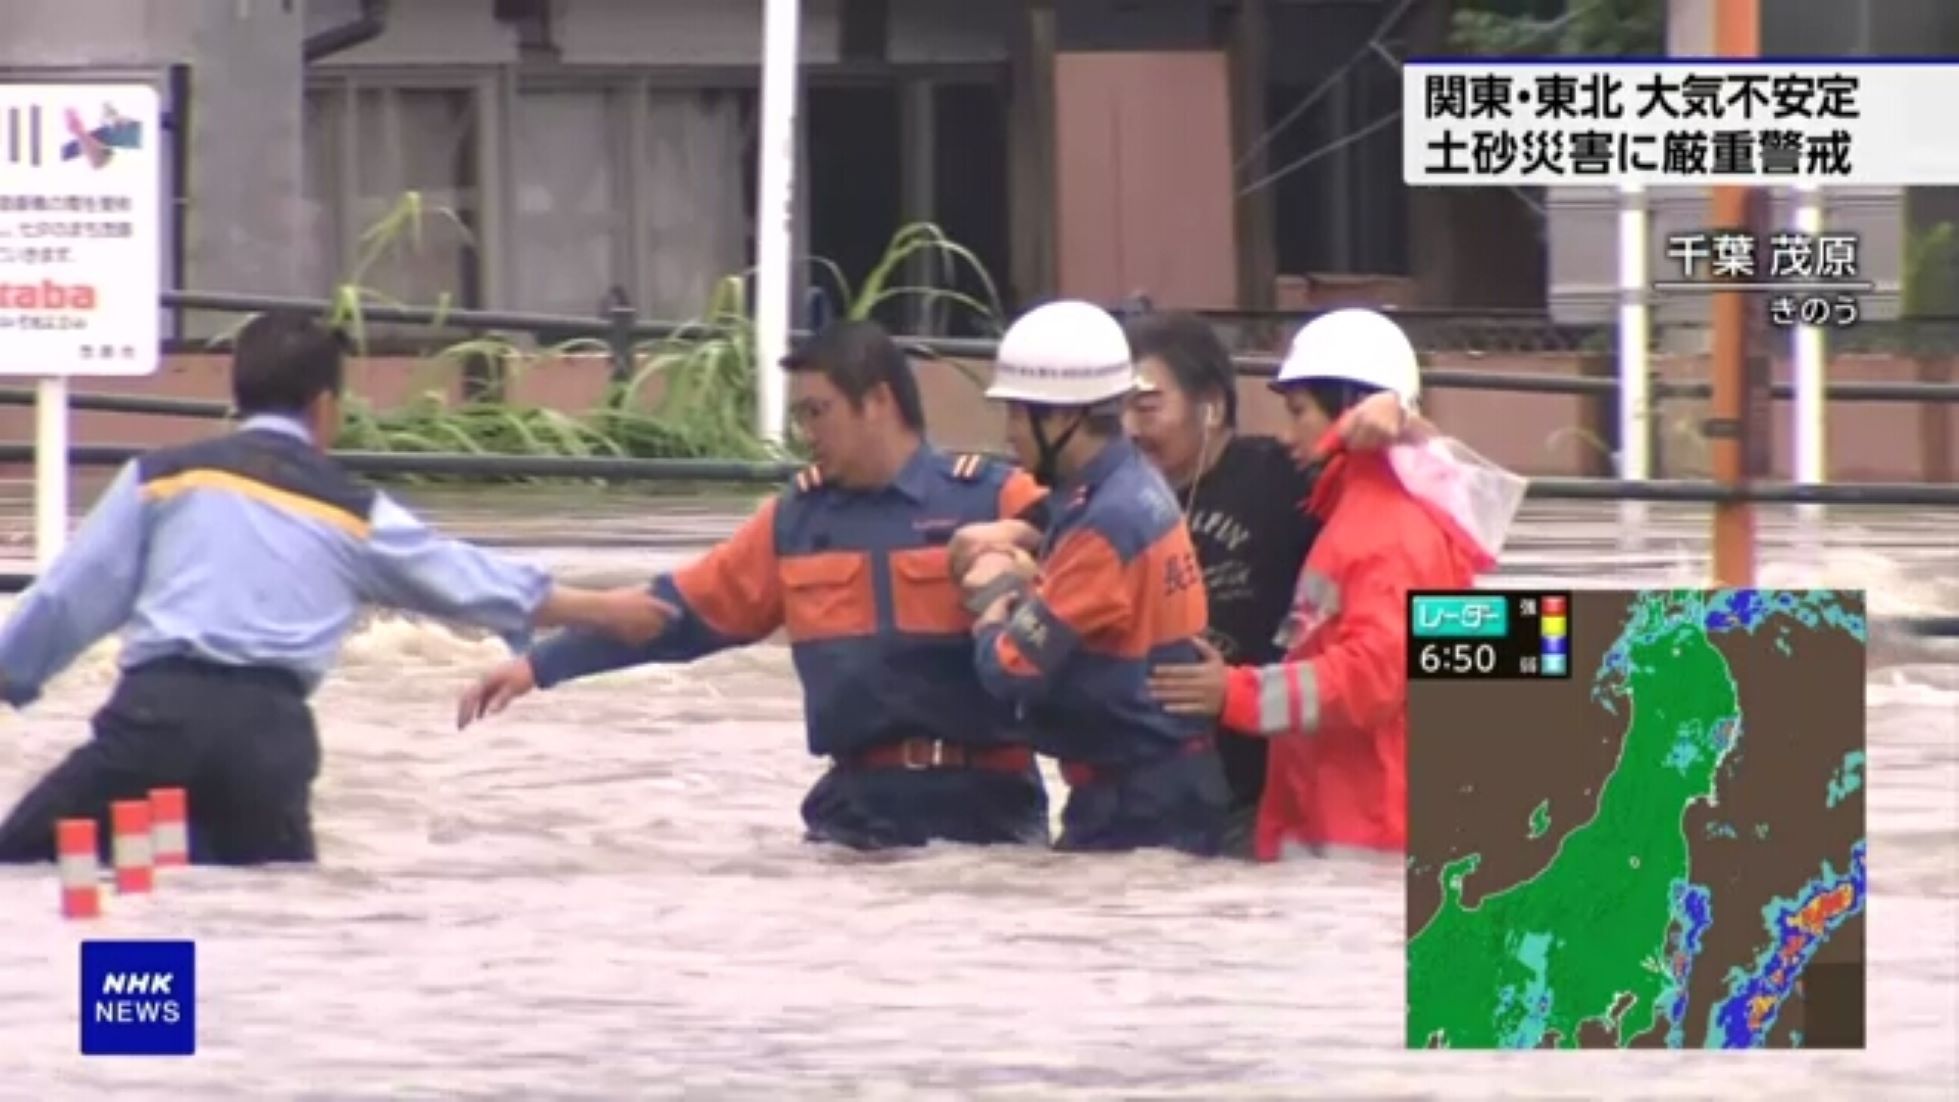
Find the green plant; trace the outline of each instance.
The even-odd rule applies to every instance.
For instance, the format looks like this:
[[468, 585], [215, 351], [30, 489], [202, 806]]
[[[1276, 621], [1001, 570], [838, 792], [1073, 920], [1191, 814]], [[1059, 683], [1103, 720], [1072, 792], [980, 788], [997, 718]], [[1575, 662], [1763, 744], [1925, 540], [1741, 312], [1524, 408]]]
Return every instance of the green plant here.
[[1468, 55], [1501, 57], [1524, 54], [1602, 57], [1664, 54], [1666, 0], [1569, 0], [1561, 6], [1528, 0], [1464, 0], [1452, 16], [1450, 46]]
[[[373, 269], [382, 259], [399, 256], [405, 248], [413, 253], [421, 249], [425, 239], [425, 223], [431, 215], [450, 225], [471, 248], [474, 240], [460, 218], [451, 208], [428, 205], [419, 191], [404, 192], [381, 218], [361, 232], [354, 265], [329, 295], [330, 308], [325, 320], [333, 327], [345, 330], [358, 352], [365, 354], [368, 332], [366, 306], [382, 305], [400, 308], [406, 305], [368, 284]], [[245, 314], [208, 341], [213, 346], [230, 342], [257, 314]], [[446, 291], [439, 294], [434, 309], [436, 327], [453, 305], [452, 295]]]
[[[799, 444], [775, 448], [754, 431], [753, 413], [757, 400], [757, 347], [746, 295], [748, 271], [721, 278], [700, 317], [669, 336], [634, 346], [631, 373], [610, 385], [596, 407], [577, 416], [480, 399], [453, 407], [433, 389], [405, 407], [378, 413], [363, 401], [351, 400], [338, 448], [353, 450], [536, 455], [767, 459], [799, 456]], [[929, 223], [900, 227], [861, 286], [853, 289], [838, 266], [820, 258], [808, 262], [841, 293], [848, 318], [868, 318], [886, 303], [909, 297], [949, 302], [971, 312], [987, 328], [996, 329], [1001, 307], [993, 281], [975, 255]], [[358, 347], [365, 347], [364, 307], [386, 299], [358, 282], [377, 260], [404, 239], [418, 247], [424, 207], [412, 196], [363, 236], [364, 249], [351, 277], [335, 294], [334, 321], [350, 330]], [[433, 356], [432, 365], [487, 362], [496, 378], [506, 383], [543, 363], [572, 356], [611, 354], [604, 342], [585, 337], [533, 350], [506, 335], [490, 334], [447, 345]], [[893, 279], [913, 257], [934, 251], [970, 268], [984, 292], [984, 300], [953, 289], [895, 284]], [[950, 364], [977, 387], [982, 381], [962, 365]], [[647, 397], [658, 384], [658, 400]]]
[[[702, 318], [671, 337], [641, 345], [635, 352], [636, 371], [610, 393], [598, 412], [606, 418], [643, 407], [642, 390], [657, 377], [666, 388], [655, 410], [658, 421], [684, 427], [686, 437], [702, 446], [706, 454], [752, 457], [763, 453], [762, 442], [753, 432], [751, 412], [757, 400], [756, 337], [744, 293], [753, 269], [721, 279]], [[829, 277], [845, 304], [845, 317], [866, 320], [886, 303], [907, 298], [950, 302], [971, 312], [986, 327], [996, 329], [1002, 310], [994, 283], [976, 256], [928, 222], [900, 227], [861, 286], [854, 289], [837, 264], [819, 257], [810, 261], [812, 268]], [[953, 289], [893, 284], [892, 278], [917, 255], [938, 252], [971, 269], [985, 291], [985, 302]], [[963, 365], [947, 361], [976, 387], [983, 382]]]

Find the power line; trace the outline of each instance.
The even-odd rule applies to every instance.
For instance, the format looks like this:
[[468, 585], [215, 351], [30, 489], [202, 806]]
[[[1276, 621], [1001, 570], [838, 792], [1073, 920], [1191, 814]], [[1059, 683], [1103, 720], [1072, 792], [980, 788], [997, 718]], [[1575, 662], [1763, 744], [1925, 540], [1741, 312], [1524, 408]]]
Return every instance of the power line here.
[[1364, 58], [1378, 54], [1386, 56], [1392, 61], [1392, 56], [1379, 48], [1383, 35], [1400, 22], [1416, 0], [1401, 0], [1400, 4], [1388, 15], [1364, 44], [1344, 63], [1317, 86], [1277, 122], [1269, 126], [1240, 158], [1234, 167], [1234, 173], [1242, 172], [1250, 161], [1261, 153], [1277, 136], [1317, 103], [1335, 84], [1344, 79]]
[[1395, 123], [1402, 115], [1402, 109], [1398, 109], [1358, 130], [1354, 131], [1291, 162], [1240, 191], [1238, 196], [1242, 197], [1262, 189], [1328, 155], [1365, 139]]
[[[1277, 123], [1270, 127], [1235, 166], [1238, 171], [1269, 144], [1276, 135], [1314, 105], [1335, 83], [1345, 78], [1364, 56], [1376, 55], [1399, 72], [1404, 63], [1384, 46], [1383, 34], [1398, 22], [1414, 0], [1403, 0], [1359, 50]], [[1404, 112], [1398, 109], [1384, 117], [1302, 156], [1242, 189], [1238, 194], [1242, 197], [1260, 190], [1330, 154], [1370, 137], [1398, 120]], [[1605, 0], [1586, 0], [1582, 4], [1568, 6], [1562, 14], [1536, 28], [1528, 41], [1534, 44], [1549, 40], [1579, 16], [1603, 4]], [[1517, 186], [1508, 184], [1507, 189], [1542, 219], [1546, 214], [1545, 209]]]

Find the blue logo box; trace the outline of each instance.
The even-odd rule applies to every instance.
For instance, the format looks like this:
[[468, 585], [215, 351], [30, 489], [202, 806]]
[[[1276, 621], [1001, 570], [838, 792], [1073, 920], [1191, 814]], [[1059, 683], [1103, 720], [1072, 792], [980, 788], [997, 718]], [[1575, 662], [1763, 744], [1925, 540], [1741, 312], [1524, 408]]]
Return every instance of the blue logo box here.
[[82, 1055], [193, 1055], [196, 1050], [195, 942], [150, 940], [110, 941], [93, 940], [82, 942], [80, 960], [80, 1043]]

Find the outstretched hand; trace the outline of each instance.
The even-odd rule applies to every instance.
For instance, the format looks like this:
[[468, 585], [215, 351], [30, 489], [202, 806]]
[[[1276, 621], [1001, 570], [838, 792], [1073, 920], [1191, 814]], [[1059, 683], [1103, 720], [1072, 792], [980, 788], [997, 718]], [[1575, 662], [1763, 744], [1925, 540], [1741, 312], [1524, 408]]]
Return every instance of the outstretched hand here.
[[457, 730], [463, 730], [479, 719], [502, 712], [512, 702], [536, 689], [535, 672], [528, 657], [518, 657], [509, 660], [492, 669], [461, 695], [457, 708]]
[[1170, 714], [1216, 717], [1223, 713], [1227, 681], [1228, 667], [1221, 652], [1205, 638], [1196, 637], [1193, 642], [1201, 657], [1198, 663], [1161, 665], [1152, 668], [1148, 683], [1152, 695]]

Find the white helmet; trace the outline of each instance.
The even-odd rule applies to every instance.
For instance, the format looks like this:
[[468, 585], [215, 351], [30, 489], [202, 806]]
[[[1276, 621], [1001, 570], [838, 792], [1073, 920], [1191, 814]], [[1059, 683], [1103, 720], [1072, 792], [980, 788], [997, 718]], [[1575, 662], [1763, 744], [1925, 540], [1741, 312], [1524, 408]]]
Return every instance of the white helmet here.
[[1276, 388], [1316, 379], [1339, 380], [1368, 385], [1396, 393], [1404, 406], [1411, 406], [1420, 393], [1420, 373], [1417, 355], [1405, 333], [1394, 321], [1375, 311], [1355, 308], [1334, 311], [1315, 318], [1297, 333], [1272, 385]]
[[1035, 308], [1014, 322], [999, 344], [995, 359], [993, 382], [985, 394], [990, 399], [1061, 406], [1093, 406], [1129, 395], [1135, 388], [1135, 372], [1124, 330], [1112, 315], [1098, 306], [1082, 301], [1058, 301]]

